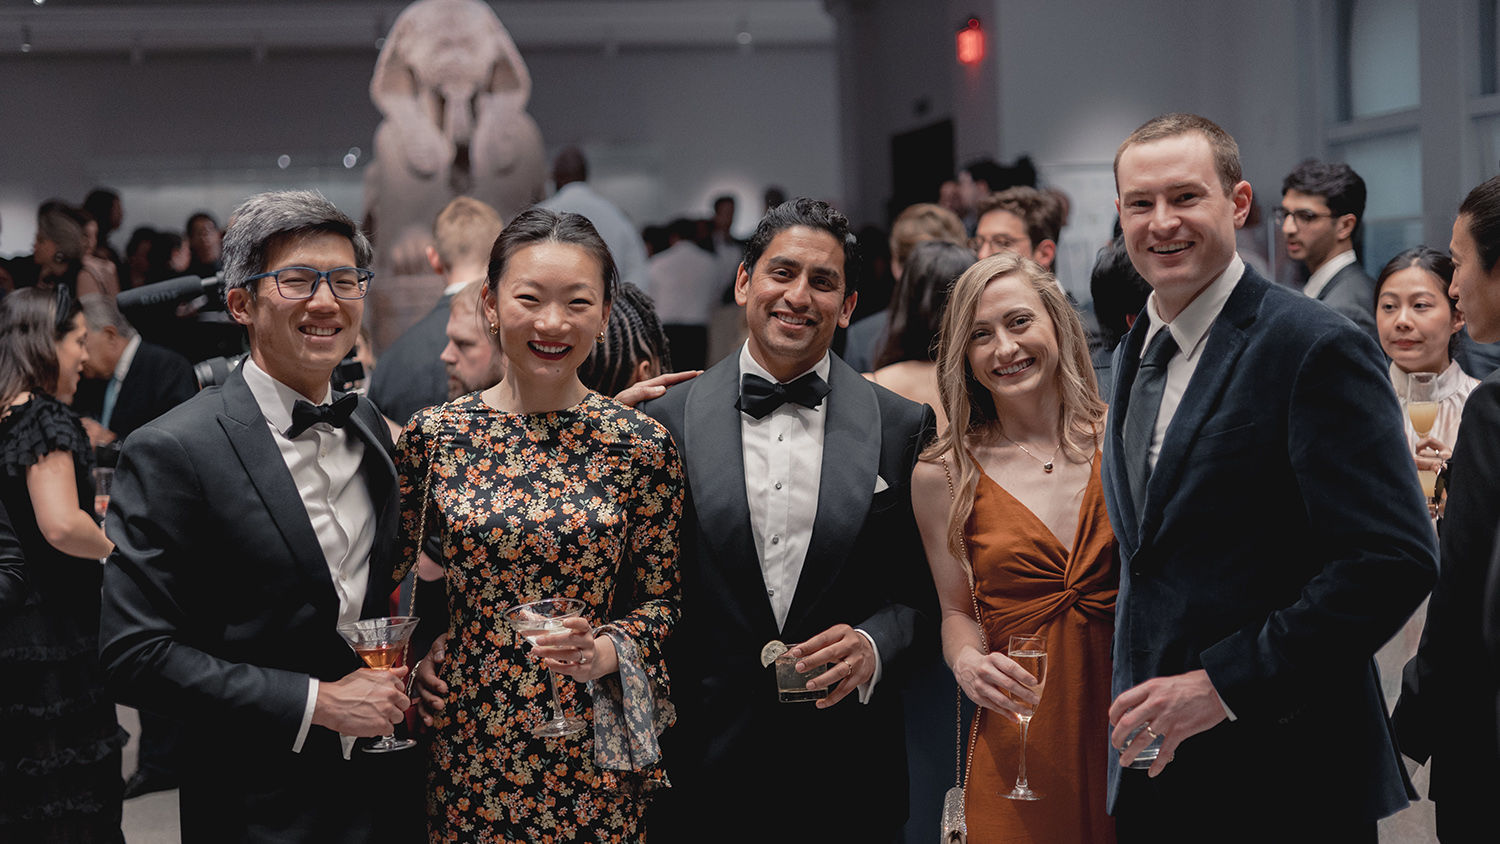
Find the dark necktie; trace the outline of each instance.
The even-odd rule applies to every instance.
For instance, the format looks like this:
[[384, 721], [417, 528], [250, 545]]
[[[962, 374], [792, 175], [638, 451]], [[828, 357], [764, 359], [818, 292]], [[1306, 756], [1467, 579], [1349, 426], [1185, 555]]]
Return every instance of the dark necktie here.
[[292, 414], [292, 424], [284, 433], [285, 438], [292, 439], [304, 432], [313, 425], [322, 422], [341, 429], [346, 426], [358, 401], [358, 396], [352, 392], [327, 405], [315, 405], [304, 400], [297, 400], [294, 404]]
[[786, 384], [777, 383], [753, 374], [743, 374], [741, 394], [737, 405], [738, 409], [756, 419], [762, 419], [787, 402], [791, 402], [809, 408], [817, 408], [830, 391], [828, 384], [814, 372], [810, 372]]
[[1138, 517], [1142, 515], [1146, 488], [1150, 473], [1149, 452], [1163, 396], [1169, 361], [1179, 348], [1168, 328], [1164, 327], [1154, 337], [1142, 359], [1129, 395], [1129, 403], [1124, 422], [1122, 458], [1126, 467], [1133, 503]]

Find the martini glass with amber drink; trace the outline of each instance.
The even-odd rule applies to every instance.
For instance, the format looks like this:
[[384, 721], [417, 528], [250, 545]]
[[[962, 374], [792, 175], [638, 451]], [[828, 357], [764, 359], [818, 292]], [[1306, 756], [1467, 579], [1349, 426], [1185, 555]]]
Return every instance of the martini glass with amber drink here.
[[[1422, 372], [1408, 373], [1408, 389], [1406, 399], [1406, 411], [1419, 440], [1429, 434], [1435, 423], [1438, 409], [1436, 373]], [[1424, 494], [1430, 506], [1435, 503], [1437, 472], [1425, 469], [1418, 469], [1418, 475]]]
[[[507, 610], [504, 617], [514, 630], [535, 648], [542, 637], [566, 631], [564, 620], [580, 616], [586, 606], [582, 600], [569, 598], [554, 598], [519, 605]], [[583, 731], [587, 725], [583, 719], [564, 717], [558, 690], [556, 673], [547, 671], [550, 683], [553, 718], [532, 728], [532, 734], [541, 737], [561, 737]]]
[[[404, 656], [411, 636], [419, 619], [414, 616], [374, 618], [341, 624], [336, 628], [369, 668], [382, 671], [392, 669]], [[380, 753], [407, 749], [416, 746], [416, 741], [409, 739], [396, 740], [392, 732], [373, 744], [363, 748], [365, 752]]]

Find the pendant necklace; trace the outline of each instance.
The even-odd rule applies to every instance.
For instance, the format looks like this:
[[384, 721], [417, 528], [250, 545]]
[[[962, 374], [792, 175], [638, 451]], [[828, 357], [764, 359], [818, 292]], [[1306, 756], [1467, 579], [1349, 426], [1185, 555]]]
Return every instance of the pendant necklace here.
[[1044, 472], [1051, 473], [1054, 471], [1054, 462], [1061, 446], [1061, 442], [1059, 442], [1052, 455], [1048, 460], [1044, 461], [1032, 454], [1025, 446], [1002, 433], [1001, 436], [1021, 450], [1029, 457], [1042, 465]]

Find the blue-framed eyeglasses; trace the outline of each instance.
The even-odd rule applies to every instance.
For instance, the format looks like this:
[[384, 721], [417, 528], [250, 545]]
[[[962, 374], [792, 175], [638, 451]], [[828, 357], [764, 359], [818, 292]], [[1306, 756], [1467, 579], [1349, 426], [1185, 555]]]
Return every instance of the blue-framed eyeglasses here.
[[311, 298], [315, 295], [318, 285], [326, 282], [336, 299], [363, 299], [374, 274], [371, 270], [353, 267], [341, 267], [322, 272], [311, 267], [293, 266], [270, 272], [253, 275], [246, 279], [247, 283], [268, 277], [272, 278], [280, 295], [288, 300], [302, 300]]

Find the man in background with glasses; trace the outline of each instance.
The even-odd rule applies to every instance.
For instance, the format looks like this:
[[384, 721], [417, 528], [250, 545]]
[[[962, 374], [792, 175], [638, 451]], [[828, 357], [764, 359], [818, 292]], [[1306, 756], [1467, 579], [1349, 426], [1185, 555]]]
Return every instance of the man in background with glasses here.
[[348, 217], [315, 192], [285, 191], [252, 196], [235, 211], [222, 247], [227, 312], [247, 329], [250, 354], [220, 388], [210, 388], [126, 438], [105, 529], [118, 545], [106, 568], [100, 654], [117, 700], [182, 721], [187, 752], [180, 798], [183, 842], [362, 842], [420, 836], [420, 764], [415, 754], [352, 754], [354, 738], [386, 735], [408, 707], [404, 667], [384, 673], [365, 669], [335, 629], [342, 622], [387, 615], [399, 494], [388, 431], [372, 403], [356, 395], [332, 392], [331, 373], [356, 342], [369, 283], [371, 244]]
[[1306, 295], [1323, 302], [1353, 321], [1379, 342], [1374, 316], [1375, 283], [1358, 262], [1354, 244], [1366, 202], [1366, 187], [1361, 177], [1345, 164], [1330, 164], [1308, 158], [1284, 179], [1281, 206], [1274, 211], [1274, 219], [1285, 236], [1289, 256], [1305, 264], [1311, 275], [1303, 289]]

